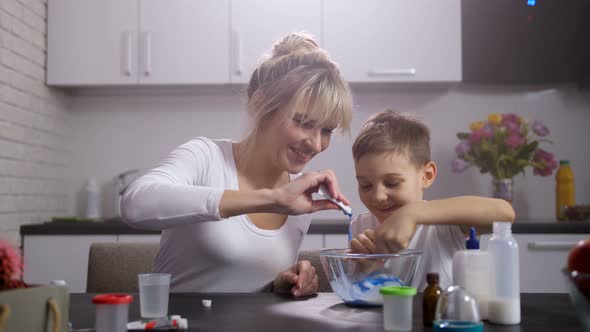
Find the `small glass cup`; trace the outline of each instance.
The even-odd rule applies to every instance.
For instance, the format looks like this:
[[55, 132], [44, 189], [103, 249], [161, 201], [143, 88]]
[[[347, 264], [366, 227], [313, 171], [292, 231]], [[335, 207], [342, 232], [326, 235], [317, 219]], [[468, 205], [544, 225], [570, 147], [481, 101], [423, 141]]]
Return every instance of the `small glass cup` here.
[[384, 300], [383, 310], [384, 314], [384, 329], [387, 331], [412, 331], [412, 325], [413, 297], [417, 291], [415, 288], [404, 286], [387, 286], [385, 287], [379, 288]]
[[140, 314], [142, 318], [162, 318], [166, 316], [168, 312], [169, 292], [171, 275], [163, 273], [150, 273], [146, 274], [138, 274], [140, 303]]

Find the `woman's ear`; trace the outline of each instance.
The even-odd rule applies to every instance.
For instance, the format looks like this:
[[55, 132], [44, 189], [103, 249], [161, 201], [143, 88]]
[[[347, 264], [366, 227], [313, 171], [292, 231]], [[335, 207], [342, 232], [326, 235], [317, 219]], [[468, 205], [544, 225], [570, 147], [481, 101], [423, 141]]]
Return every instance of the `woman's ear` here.
[[432, 185], [436, 177], [437, 172], [437, 168], [436, 164], [432, 161], [431, 161], [426, 164], [425, 164], [423, 168], [422, 179], [423, 185], [423, 189], [425, 189]]

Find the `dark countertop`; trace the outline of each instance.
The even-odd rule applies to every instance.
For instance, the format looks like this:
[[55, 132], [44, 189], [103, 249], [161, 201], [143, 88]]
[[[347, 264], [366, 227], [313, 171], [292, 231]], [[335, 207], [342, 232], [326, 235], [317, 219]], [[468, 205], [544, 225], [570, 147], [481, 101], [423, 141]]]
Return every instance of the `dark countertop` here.
[[[136, 234], [158, 234], [161, 232], [133, 228], [124, 223], [119, 219], [111, 219], [101, 222], [49, 222], [41, 224], [27, 225], [23, 225], [19, 228], [22, 236], [33, 235], [94, 235], [125, 234], [129, 235]], [[517, 220], [512, 228], [514, 234], [590, 234], [590, 221], [569, 221], [559, 222], [548, 219], [537, 219], [533, 220]], [[308, 234], [348, 234], [348, 222], [341, 219], [339, 220], [313, 220], [309, 229]]]
[[[383, 317], [382, 308], [354, 308], [344, 305], [334, 293], [320, 293], [316, 296], [297, 300], [278, 296], [271, 293], [217, 294], [204, 294], [172, 293], [169, 299], [169, 314], [178, 314], [188, 320], [189, 331], [280, 331], [284, 332], [319, 331], [325, 332], [338, 331], [383, 331]], [[566, 294], [521, 294], [521, 324], [507, 326], [485, 323], [484, 330], [489, 332], [500, 331], [510, 332], [531, 331], [539, 332], [550, 331], [568, 332], [573, 331], [581, 331], [581, 326], [574, 313], [574, 308]], [[74, 329], [90, 328], [94, 326], [95, 314], [95, 307], [91, 302], [92, 294], [71, 294], [69, 317]], [[422, 325], [421, 293], [413, 299], [413, 331], [433, 331]], [[139, 320], [139, 297], [136, 292], [129, 311], [129, 321]], [[213, 305], [209, 308], [203, 307], [200, 301], [204, 299], [211, 299]]]

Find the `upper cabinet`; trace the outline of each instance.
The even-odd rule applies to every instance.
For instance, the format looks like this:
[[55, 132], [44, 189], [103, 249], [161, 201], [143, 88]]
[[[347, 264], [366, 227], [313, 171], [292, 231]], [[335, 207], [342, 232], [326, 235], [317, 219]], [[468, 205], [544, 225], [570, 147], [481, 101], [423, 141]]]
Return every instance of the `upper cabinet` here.
[[269, 54], [274, 43], [289, 33], [304, 31], [313, 35], [339, 65], [346, 79], [351, 82], [436, 82], [461, 80], [461, 0], [173, 0], [49, 0], [48, 5], [48, 64], [47, 81], [48, 85], [67, 86], [211, 84], [247, 83], [254, 69], [265, 54]]
[[445, 82], [460, 81], [462, 76], [461, 47], [461, 4], [459, 0], [323, 0], [323, 45], [339, 65], [345, 78], [352, 82]]
[[229, 0], [139, 0], [139, 31], [140, 59], [139, 82], [143, 84], [183, 84], [226, 83], [229, 76], [229, 69], [227, 65], [229, 61]]
[[138, 0], [50, 0], [48, 6], [48, 28], [47, 83], [51, 85], [94, 85], [117, 84], [137, 84], [138, 60], [137, 40], [138, 18]]
[[247, 83], [254, 70], [264, 55], [270, 55], [273, 44], [289, 33], [305, 31], [313, 35], [318, 42], [321, 40], [320, 30], [321, 24], [321, 0], [236, 0], [231, 2], [231, 28], [232, 32], [231, 63], [231, 83]]
[[229, 0], [110, 0], [51, 0], [48, 6], [48, 66], [47, 81], [49, 85], [75, 86], [92, 85], [180, 84], [225, 83], [229, 78]]

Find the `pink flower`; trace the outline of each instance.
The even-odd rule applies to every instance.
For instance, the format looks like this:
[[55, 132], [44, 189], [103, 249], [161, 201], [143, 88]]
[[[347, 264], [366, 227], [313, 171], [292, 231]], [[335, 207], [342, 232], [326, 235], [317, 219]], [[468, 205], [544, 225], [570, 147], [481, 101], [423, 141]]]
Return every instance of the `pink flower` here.
[[506, 128], [509, 134], [514, 133], [518, 133], [520, 130], [520, 126], [518, 123], [514, 122], [507, 122], [503, 124]]
[[511, 113], [506, 113], [508, 114], [503, 114], [502, 119], [502, 124], [506, 125], [506, 123], [513, 123], [519, 125], [521, 124], [521, 120], [519, 116], [515, 114]]
[[462, 157], [470, 151], [471, 147], [471, 145], [466, 141], [462, 141], [456, 146], [455, 151], [459, 157]]
[[557, 168], [557, 162], [553, 154], [542, 149], [538, 149], [533, 156], [532, 161], [542, 165], [534, 167], [533, 174], [543, 176], [548, 176], [552, 174], [553, 170]]
[[493, 129], [491, 125], [485, 125], [482, 129], [482, 137], [485, 138], [491, 138], [493, 135]]
[[453, 172], [459, 173], [464, 171], [467, 167], [468, 166], [466, 162], [464, 160], [457, 158], [452, 161], [452, 168]]
[[469, 137], [469, 142], [473, 144], [477, 144], [478, 143], [483, 139], [487, 139], [493, 136], [493, 129], [489, 126], [485, 126], [472, 132]]
[[482, 134], [481, 130], [476, 130], [478, 131], [472, 132], [469, 136], [469, 142], [472, 144], [476, 144], [480, 142], [482, 138]]
[[520, 133], [516, 133], [512, 132], [505, 140], [505, 144], [514, 149], [526, 143], [526, 139], [519, 134]]
[[550, 132], [549, 130], [541, 121], [535, 120], [532, 126], [532, 129], [535, 134], [541, 137], [547, 136]]
[[1, 282], [5, 280], [18, 279], [21, 277], [23, 268], [20, 250], [16, 249], [13, 245], [0, 239], [0, 275], [0, 290], [9, 286], [7, 285], [3, 285]]

